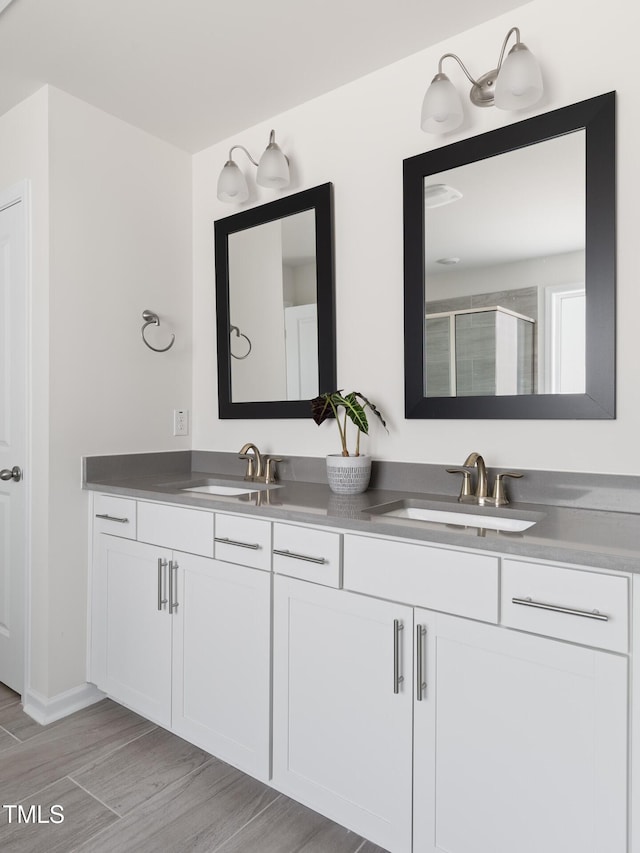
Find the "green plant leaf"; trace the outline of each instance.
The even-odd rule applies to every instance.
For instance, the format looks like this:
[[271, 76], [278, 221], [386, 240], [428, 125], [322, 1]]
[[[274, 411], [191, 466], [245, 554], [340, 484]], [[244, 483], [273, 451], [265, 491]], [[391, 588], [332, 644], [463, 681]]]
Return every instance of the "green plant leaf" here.
[[327, 418], [334, 417], [334, 412], [331, 405], [330, 399], [332, 395], [325, 393], [311, 400], [311, 407], [312, 417], [318, 426], [323, 423]]
[[379, 420], [384, 428], [388, 433], [388, 429], [384, 419], [380, 412], [373, 403], [367, 399], [364, 395], [359, 392], [353, 392], [355, 396], [362, 400], [365, 404], [376, 416]]
[[344, 406], [348, 416], [358, 429], [365, 434], [368, 434], [368, 422], [365, 411], [361, 404], [359, 403], [355, 392], [351, 392], [345, 397], [341, 397], [340, 404]]

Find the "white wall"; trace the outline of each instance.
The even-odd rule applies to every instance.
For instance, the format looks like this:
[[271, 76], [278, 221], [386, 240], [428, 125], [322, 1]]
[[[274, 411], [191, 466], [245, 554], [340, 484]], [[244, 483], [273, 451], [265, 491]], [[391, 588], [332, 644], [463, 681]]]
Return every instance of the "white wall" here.
[[[231, 143], [242, 143], [255, 153], [265, 147], [270, 127], [276, 127], [279, 142], [291, 159], [295, 179], [291, 192], [332, 180], [335, 190], [335, 225], [338, 387], [362, 391], [379, 405], [389, 424], [390, 436], [375, 428], [366, 448], [379, 458], [448, 464], [460, 462], [470, 450], [480, 450], [491, 465], [640, 474], [640, 462], [635, 452], [640, 411], [638, 385], [640, 290], [637, 285], [637, 242], [640, 124], [635, 78], [635, 29], [629, 22], [633, 7], [627, 0], [612, 0], [605, 14], [596, 2], [535, 0], [521, 8], [247, 130], [194, 156], [194, 448], [234, 451], [249, 438], [266, 451], [318, 456], [336, 450], [335, 426], [326, 424], [319, 428], [311, 421], [218, 421], [215, 364], [213, 221], [236, 210], [216, 201], [215, 183]], [[439, 56], [449, 50], [461, 55], [474, 73], [481, 74], [494, 63], [503, 37], [511, 25], [519, 25], [524, 40], [542, 63], [547, 93], [535, 111], [544, 112], [612, 90], [618, 90], [618, 418], [614, 421], [405, 421], [403, 411], [402, 161], [405, 157], [530, 116], [476, 108], [462, 129], [442, 140], [424, 134], [419, 127], [419, 113], [424, 92], [436, 70]], [[263, 203], [278, 196], [262, 189], [249, 203]], [[449, 75], [466, 91], [466, 80], [453, 64]]]
[[[46, 87], [0, 118], [0, 187], [28, 178], [31, 186], [32, 394], [32, 454], [28, 474], [32, 495], [32, 528], [31, 667], [28, 687], [47, 698], [85, 682], [87, 563], [87, 493], [80, 489], [80, 458], [82, 454], [189, 448], [191, 439], [172, 437], [172, 408], [191, 408], [191, 156], [53, 88]], [[140, 340], [143, 308], [155, 310], [163, 320], [156, 345], [166, 342], [172, 329], [176, 334], [176, 346], [166, 354], [153, 354]]]
[[452, 296], [466, 296], [498, 291], [572, 283], [584, 283], [585, 265], [585, 255], [583, 251], [578, 251], [538, 258], [533, 258], [511, 263], [468, 269], [451, 267], [440, 273], [429, 276], [427, 297], [428, 301], [448, 299]]

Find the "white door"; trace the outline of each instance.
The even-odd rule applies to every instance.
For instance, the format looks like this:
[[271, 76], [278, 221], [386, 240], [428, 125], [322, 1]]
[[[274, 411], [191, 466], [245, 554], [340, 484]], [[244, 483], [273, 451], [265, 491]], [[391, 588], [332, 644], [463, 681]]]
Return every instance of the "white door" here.
[[354, 831], [392, 853], [408, 853], [411, 849], [412, 730], [413, 683], [412, 678], [412, 608], [276, 575], [274, 583], [274, 787]]
[[467, 620], [416, 610], [416, 624], [427, 626], [424, 670], [426, 693], [415, 709], [414, 853], [599, 853], [624, 853], [627, 849], [627, 657]]
[[97, 569], [94, 577], [92, 611], [94, 620], [91, 677], [100, 689], [139, 713], [166, 727], [171, 725], [171, 679], [172, 619], [167, 604], [169, 584], [168, 575], [172, 552], [153, 546], [110, 535], [100, 534], [96, 543]]
[[310, 399], [318, 395], [318, 347], [317, 324], [317, 308], [316, 303], [285, 308], [287, 400], [299, 400]]
[[271, 577], [269, 572], [187, 554], [174, 552], [174, 561], [178, 563], [178, 605], [173, 616], [173, 698], [172, 731], [257, 778], [268, 781], [270, 766], [270, 727]]
[[28, 424], [27, 419], [27, 302], [25, 204], [23, 190], [0, 193], [0, 490], [0, 681], [19, 693], [23, 693], [24, 681], [25, 592], [26, 586], [28, 521], [26, 485], [21, 476], [26, 464]]

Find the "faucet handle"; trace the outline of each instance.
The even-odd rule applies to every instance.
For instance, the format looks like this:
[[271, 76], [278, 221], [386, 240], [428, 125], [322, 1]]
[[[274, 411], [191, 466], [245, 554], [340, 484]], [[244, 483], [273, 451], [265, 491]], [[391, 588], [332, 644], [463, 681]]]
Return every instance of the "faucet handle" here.
[[276, 468], [276, 463], [284, 461], [281, 457], [267, 456], [265, 458], [265, 485], [274, 482], [278, 479]]
[[523, 474], [515, 472], [500, 472], [496, 475], [493, 493], [492, 503], [496, 506], [503, 506], [509, 503], [503, 481], [503, 478], [507, 477], [514, 478], [522, 478]]
[[462, 475], [462, 481], [460, 493], [458, 499], [459, 502], [470, 501], [473, 497], [471, 481], [471, 472], [465, 468], [446, 468], [447, 473], [458, 473]]

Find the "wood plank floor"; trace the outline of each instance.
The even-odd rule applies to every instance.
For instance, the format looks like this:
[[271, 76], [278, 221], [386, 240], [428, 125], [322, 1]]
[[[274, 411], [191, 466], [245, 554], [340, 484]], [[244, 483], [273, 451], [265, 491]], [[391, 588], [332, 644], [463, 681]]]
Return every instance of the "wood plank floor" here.
[[17, 695], [0, 683], [0, 850], [4, 853], [215, 853], [385, 853], [385, 851], [113, 702], [108, 699], [47, 726], [40, 726], [23, 712]]

